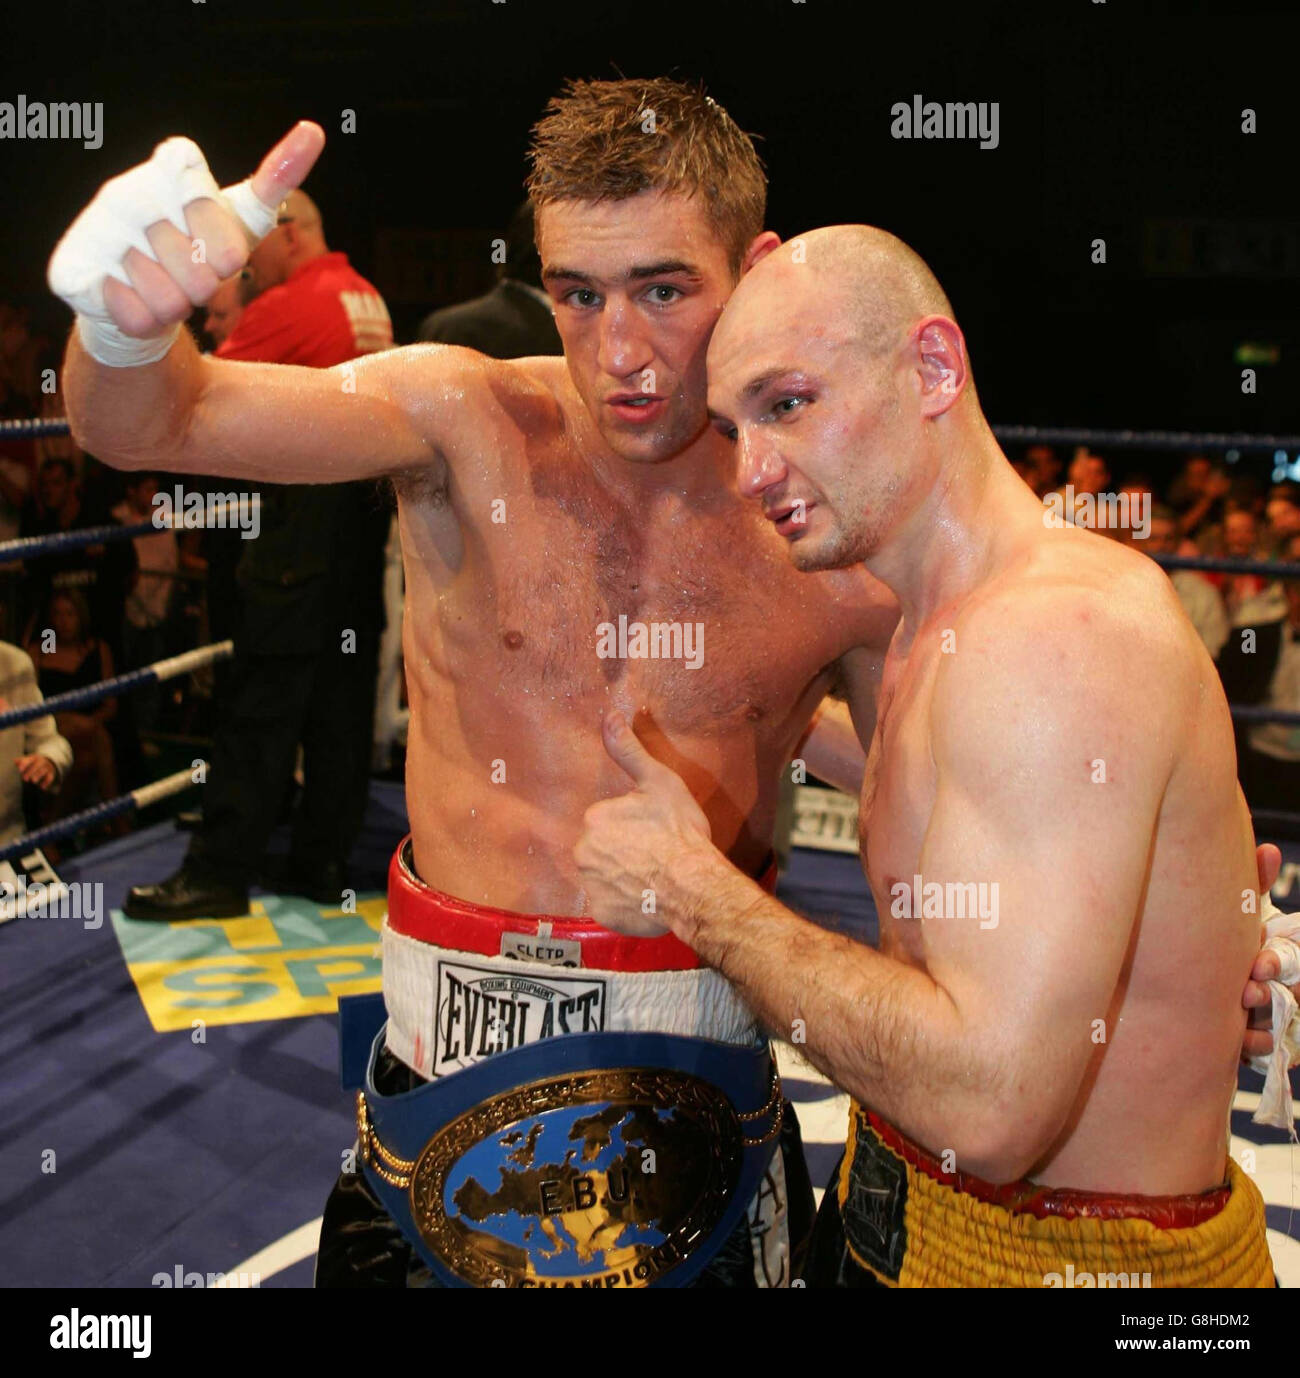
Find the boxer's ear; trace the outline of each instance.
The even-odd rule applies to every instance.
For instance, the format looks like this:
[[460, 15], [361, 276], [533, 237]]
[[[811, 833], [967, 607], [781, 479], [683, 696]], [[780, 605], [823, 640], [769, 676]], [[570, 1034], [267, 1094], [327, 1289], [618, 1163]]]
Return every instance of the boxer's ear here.
[[741, 276], [747, 273], [759, 262], [780, 245], [781, 241], [778, 235], [772, 231], [762, 231], [750, 244], [741, 265]]
[[921, 384], [922, 415], [928, 418], [943, 414], [955, 403], [967, 384], [969, 375], [964, 337], [955, 322], [944, 316], [929, 316], [920, 321], [913, 330], [911, 338]]

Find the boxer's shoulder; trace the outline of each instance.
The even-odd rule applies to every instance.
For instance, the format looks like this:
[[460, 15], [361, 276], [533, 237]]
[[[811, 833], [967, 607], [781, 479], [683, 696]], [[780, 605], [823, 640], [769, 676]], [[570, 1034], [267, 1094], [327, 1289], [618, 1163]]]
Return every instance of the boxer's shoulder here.
[[516, 430], [532, 438], [561, 429], [562, 417], [552, 359], [498, 360], [463, 346], [424, 342], [372, 355], [355, 364], [359, 372], [381, 377], [385, 391], [426, 433], [440, 437], [444, 448], [455, 445], [457, 437], [477, 443], [482, 436], [484, 423]]
[[1160, 685], [1166, 704], [1172, 691], [1193, 667], [1177, 600], [1158, 565], [1103, 538], [1091, 538], [1098, 549], [1034, 551], [981, 584], [951, 612], [950, 665], [959, 680], [980, 676], [995, 666], [1025, 686], [1051, 693], [1061, 703], [1072, 685], [1081, 703], [1108, 702], [1108, 686], [1129, 694], [1140, 681]]

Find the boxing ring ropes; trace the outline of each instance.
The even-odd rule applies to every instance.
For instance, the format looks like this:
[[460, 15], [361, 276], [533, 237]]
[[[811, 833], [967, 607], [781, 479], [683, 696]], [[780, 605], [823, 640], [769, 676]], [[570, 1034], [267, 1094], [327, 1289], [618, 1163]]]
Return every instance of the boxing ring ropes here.
[[[993, 426], [994, 435], [1004, 444], [1079, 444], [1128, 449], [1217, 451], [1246, 450], [1300, 451], [1300, 436], [1148, 430], [1120, 430], [1079, 427]], [[64, 710], [85, 707], [115, 695], [176, 678], [233, 655], [233, 641], [226, 641], [191, 651], [34, 704], [0, 713], [0, 728]], [[0, 863], [29, 853], [39, 846], [71, 835], [85, 827], [141, 809], [199, 783], [195, 778], [204, 762], [46, 825], [0, 847]], [[148, 534], [181, 524], [175, 516], [170, 523], [149, 520], [131, 524], [104, 526], [0, 542], [0, 565], [77, 548]], [[1150, 556], [1165, 569], [1256, 575], [1275, 581], [1300, 578], [1300, 562], [1164, 555]], [[70, 430], [66, 417], [0, 421], [0, 440], [66, 436]], [[1234, 721], [1247, 724], [1274, 723], [1300, 728], [1300, 711], [1276, 709], [1263, 705], [1229, 704]], [[1300, 825], [1300, 811], [1252, 810], [1255, 826]]]
[[[44, 716], [89, 707], [108, 698], [182, 677], [233, 656], [234, 642], [228, 640], [195, 649], [35, 703], [0, 711], [0, 730]], [[144, 808], [199, 784], [208, 763], [198, 760], [188, 768], [56, 820], [0, 847], [0, 864], [25, 856], [46, 844], [71, 836], [80, 830]], [[128, 524], [113, 524], [0, 542], [0, 566], [62, 552], [152, 534], [163, 529], [199, 529], [178, 513], [168, 521], [145, 520]], [[32, 439], [69, 434], [66, 418], [45, 419], [0, 421], [0, 439]]]

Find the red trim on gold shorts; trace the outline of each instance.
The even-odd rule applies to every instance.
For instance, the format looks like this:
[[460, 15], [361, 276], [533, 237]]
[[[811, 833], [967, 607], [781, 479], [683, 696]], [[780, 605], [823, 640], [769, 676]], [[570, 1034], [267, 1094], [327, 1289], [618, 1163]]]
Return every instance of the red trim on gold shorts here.
[[1197, 1194], [1162, 1196], [1126, 1195], [1047, 1187], [1026, 1180], [1005, 1184], [993, 1184], [965, 1172], [944, 1172], [939, 1161], [871, 1111], [863, 1111], [869, 1124], [881, 1141], [913, 1167], [934, 1180], [981, 1201], [1039, 1218], [1143, 1219], [1165, 1230], [1192, 1228], [1218, 1215], [1229, 1204], [1230, 1186], [1226, 1184]]

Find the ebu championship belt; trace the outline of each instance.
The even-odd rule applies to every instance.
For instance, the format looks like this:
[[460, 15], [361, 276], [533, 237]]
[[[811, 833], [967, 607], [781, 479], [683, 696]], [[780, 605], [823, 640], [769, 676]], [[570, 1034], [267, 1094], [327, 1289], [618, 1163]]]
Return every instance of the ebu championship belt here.
[[636, 1032], [571, 1033], [503, 1052], [399, 1095], [383, 1095], [374, 1086], [375, 1063], [385, 1043], [380, 996], [341, 1001], [345, 1081], [355, 1084], [359, 1048], [374, 1029], [357, 1106], [360, 1166], [381, 1202], [440, 1282], [451, 1287], [629, 1287], [686, 1285], [698, 1275], [740, 1223], [778, 1145], [783, 1103], [769, 1047], [760, 1039], [741, 1045], [678, 1035]]

